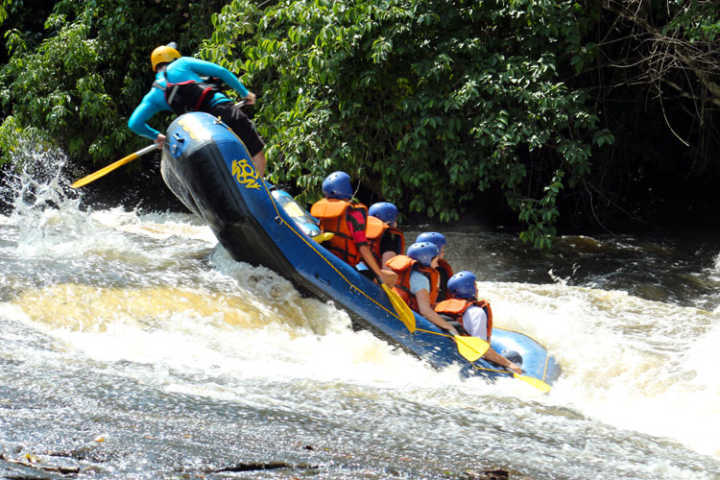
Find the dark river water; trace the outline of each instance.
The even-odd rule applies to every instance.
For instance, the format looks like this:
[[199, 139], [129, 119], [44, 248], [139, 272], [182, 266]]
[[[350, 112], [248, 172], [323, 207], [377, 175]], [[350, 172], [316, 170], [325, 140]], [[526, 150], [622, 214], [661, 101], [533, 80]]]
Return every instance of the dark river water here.
[[[1, 191], [12, 204], [11, 213], [0, 217], [0, 478], [157, 479], [469, 479], [496, 468], [512, 472], [510, 478], [555, 479], [720, 479], [720, 375], [716, 364], [720, 342], [720, 246], [717, 235], [563, 237], [549, 253], [539, 253], [525, 247], [512, 235], [456, 226], [448, 233], [448, 259], [454, 267], [477, 272], [481, 294], [492, 302], [496, 325], [521, 331], [545, 344], [562, 365], [563, 373], [548, 396], [512, 378], [490, 384], [479, 378], [461, 379], [456, 368], [440, 371], [363, 331], [353, 331], [348, 315], [331, 304], [301, 296], [287, 281], [267, 270], [232, 261], [206, 226], [191, 214], [80, 208], [80, 197], [67, 193], [70, 180], [47, 172], [61, 171], [62, 155], [31, 153], [35, 170], [6, 180]], [[412, 240], [421, 228], [414, 227], [406, 235]]]

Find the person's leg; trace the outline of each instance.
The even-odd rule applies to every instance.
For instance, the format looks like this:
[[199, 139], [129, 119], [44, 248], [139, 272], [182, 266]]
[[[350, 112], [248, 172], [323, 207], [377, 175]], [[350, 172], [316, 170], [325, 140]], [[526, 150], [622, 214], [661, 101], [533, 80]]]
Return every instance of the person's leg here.
[[244, 143], [250, 155], [258, 177], [263, 177], [266, 169], [266, 158], [263, 151], [265, 144], [257, 132], [252, 122], [245, 114], [239, 105], [234, 105], [228, 101], [215, 106], [212, 113], [219, 116], [235, 133]]
[[252, 160], [255, 167], [257, 173], [259, 177], [263, 177], [266, 165], [266, 159], [263, 150], [260, 150], [257, 154], [252, 157]]

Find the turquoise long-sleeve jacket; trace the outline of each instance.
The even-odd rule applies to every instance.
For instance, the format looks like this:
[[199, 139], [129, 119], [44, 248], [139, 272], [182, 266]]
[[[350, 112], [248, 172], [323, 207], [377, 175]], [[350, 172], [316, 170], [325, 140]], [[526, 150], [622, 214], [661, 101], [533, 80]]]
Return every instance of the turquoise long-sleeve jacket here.
[[[165, 99], [164, 91], [161, 87], [166, 87], [166, 80], [172, 83], [178, 83], [191, 80], [199, 82], [203, 80], [201, 76], [219, 78], [228, 86], [239, 93], [241, 97], [246, 97], [249, 93], [246, 88], [233, 73], [221, 66], [214, 63], [189, 57], [182, 57], [168, 64], [164, 73], [161, 71], [156, 74], [154, 85], [133, 112], [128, 121], [128, 126], [135, 133], [154, 141], [160, 132], [146, 123], [157, 113], [161, 111], [172, 111]], [[217, 105], [218, 103], [232, 101], [221, 92], [216, 92], [211, 101], [211, 105]]]

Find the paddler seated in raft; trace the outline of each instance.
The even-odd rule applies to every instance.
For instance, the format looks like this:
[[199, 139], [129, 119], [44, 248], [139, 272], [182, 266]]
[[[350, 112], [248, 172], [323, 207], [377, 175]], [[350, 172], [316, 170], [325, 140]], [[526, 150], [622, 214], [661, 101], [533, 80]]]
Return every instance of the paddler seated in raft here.
[[[478, 337], [490, 343], [492, 331], [492, 312], [489, 302], [477, 299], [477, 290], [476, 277], [472, 272], [462, 271], [453, 275], [448, 281], [448, 293], [450, 298], [438, 303], [434, 308], [435, 312], [449, 319], [449, 323], [456, 325], [458, 329], [472, 336]], [[487, 360], [504, 367], [518, 374], [522, 374], [522, 368], [490, 347], [483, 357]]]
[[390, 270], [381, 268], [379, 263], [372, 253], [365, 233], [367, 226], [367, 206], [352, 200], [354, 191], [348, 174], [341, 171], [336, 171], [327, 176], [322, 183], [322, 190], [324, 198], [313, 204], [310, 211], [311, 215], [319, 220], [322, 233], [331, 232], [333, 237], [323, 242], [323, 246], [350, 265], [354, 267], [362, 260], [370, 269], [369, 276], [375, 275], [382, 282], [392, 287], [395, 283], [397, 277], [395, 273]]
[[[404, 233], [397, 226], [398, 209], [392, 202], [376, 202], [368, 209], [368, 226], [366, 231], [366, 235], [371, 245], [371, 248], [376, 258], [380, 259], [380, 264], [383, 265], [391, 258], [399, 254], [404, 253], [405, 245]], [[374, 221], [376, 219], [380, 220], [381, 222]]]
[[152, 140], [162, 148], [166, 136], [146, 123], [159, 111], [173, 111], [178, 115], [193, 111], [207, 112], [221, 119], [242, 140], [250, 155], [258, 177], [263, 177], [266, 165], [266, 159], [263, 152], [264, 142], [256, 131], [254, 125], [243, 111], [240, 104], [236, 104], [213, 84], [206, 82], [202, 77], [212, 77], [217, 78], [240, 95], [246, 105], [254, 105], [257, 96], [248, 90], [232, 72], [217, 64], [189, 57], [181, 56], [174, 43], [157, 47], [152, 52], [150, 57], [152, 68], [156, 75], [152, 87], [133, 112], [128, 121], [128, 126], [134, 133]]
[[385, 265], [396, 273], [398, 277], [394, 290], [408, 305], [411, 309], [419, 313], [428, 320], [453, 335], [459, 334], [456, 328], [434, 310], [438, 292], [439, 280], [439, 274], [436, 268], [439, 260], [439, 250], [436, 245], [430, 242], [415, 243], [408, 247], [406, 255], [398, 255], [390, 259]]
[[[397, 223], [398, 209], [392, 202], [375, 202], [368, 210], [366, 233], [372, 254], [379, 260], [380, 265], [384, 265], [389, 259], [399, 254], [404, 252], [405, 241], [403, 233], [397, 227]], [[373, 274], [361, 260], [356, 267], [359, 271], [370, 278]]]
[[453, 270], [449, 263], [444, 259], [445, 249], [447, 242], [445, 236], [438, 232], [423, 232], [416, 238], [415, 242], [430, 242], [435, 244], [440, 251], [437, 268], [439, 275], [438, 302], [442, 301], [448, 297], [447, 292], [447, 284], [449, 279], [453, 274]]

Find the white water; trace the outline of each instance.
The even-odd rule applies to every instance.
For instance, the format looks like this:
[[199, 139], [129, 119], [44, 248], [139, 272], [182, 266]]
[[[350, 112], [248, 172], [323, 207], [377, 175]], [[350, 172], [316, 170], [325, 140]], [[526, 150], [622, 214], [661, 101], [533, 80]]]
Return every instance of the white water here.
[[[339, 419], [355, 414], [343, 405], [347, 398], [394, 402], [402, 412], [408, 403], [472, 414], [475, 422], [499, 422], [506, 431], [531, 431], [552, 436], [561, 446], [557, 453], [592, 464], [598, 449], [612, 451], [618, 434], [600, 435], [609, 425], [633, 438], [633, 432], [669, 439], [691, 450], [720, 459], [720, 377], [715, 360], [720, 337], [720, 309], [711, 312], [641, 299], [623, 292], [568, 286], [561, 280], [544, 285], [488, 281], [479, 283], [480, 292], [492, 302], [497, 326], [519, 330], [539, 340], [555, 354], [564, 371], [549, 396], [542, 395], [524, 383], [510, 379], [491, 385], [479, 379], [461, 380], [454, 368], [439, 372], [365, 332], [353, 332], [347, 315], [330, 304], [300, 296], [288, 282], [268, 270], [234, 262], [217, 244], [210, 230], [190, 215], [174, 213], [142, 213], [122, 209], [82, 212], [77, 198], [61, 194], [64, 180], [55, 176], [30, 204], [18, 197], [12, 215], [0, 218], [2, 256], [48, 268], [34, 274], [3, 270], [1, 284], [13, 292], [0, 306], [0, 318], [53, 338], [55, 352], [28, 351], [23, 355], [105, 363], [117, 374], [173, 392], [307, 413], [330, 410]], [[698, 478], [698, 472], [679, 468], [663, 457], [643, 459], [648, 478]], [[467, 436], [456, 424], [432, 426], [448, 438]], [[583, 448], [572, 444], [578, 429], [588, 429], [589, 439]], [[303, 399], [301, 403], [272, 389], [277, 384]], [[89, 273], [76, 281], [63, 273], [80, 269]], [[720, 277], [719, 256], [707, 275]], [[49, 199], [60, 208], [37, 208], [38, 204]], [[707, 472], [699, 478], [716, 478], [716, 472]], [[512, 448], [522, 450], [522, 436]], [[626, 449], [620, 448], [613, 454], [622, 457]], [[20, 176], [20, 185], [31, 184]]]
[[497, 284], [485, 283], [480, 287], [493, 302], [494, 312], [503, 324], [541, 339], [556, 356], [563, 368], [563, 375], [546, 401], [555, 405], [570, 407], [599, 421], [621, 428], [674, 439], [696, 451], [720, 457], [720, 372], [716, 364], [716, 350], [720, 337], [720, 314], [640, 299], [619, 291], [606, 291], [560, 285]]

